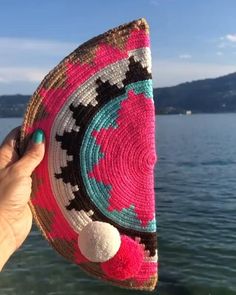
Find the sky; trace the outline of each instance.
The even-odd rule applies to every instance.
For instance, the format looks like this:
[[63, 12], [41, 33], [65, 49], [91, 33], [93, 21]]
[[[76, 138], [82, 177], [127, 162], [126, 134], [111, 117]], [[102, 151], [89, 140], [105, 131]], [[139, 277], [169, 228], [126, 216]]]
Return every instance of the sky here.
[[81, 44], [91, 38], [121, 24], [143, 17], [147, 20], [150, 26], [153, 77], [154, 87], [171, 86], [188, 81], [221, 76], [236, 71], [236, 0], [200, 0], [196, 1], [182, 0], [82, 0], [0, 0], [0, 94], [32, 94], [43, 78], [57, 63]]

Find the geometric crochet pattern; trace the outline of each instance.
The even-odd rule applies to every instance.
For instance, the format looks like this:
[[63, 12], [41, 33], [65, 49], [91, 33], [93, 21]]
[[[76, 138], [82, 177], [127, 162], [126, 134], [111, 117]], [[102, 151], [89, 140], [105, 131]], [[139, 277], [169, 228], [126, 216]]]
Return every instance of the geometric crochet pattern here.
[[139, 19], [111, 30], [84, 43], [61, 61], [43, 80], [28, 103], [21, 131], [21, 149], [24, 150], [31, 134], [37, 129], [42, 129], [45, 134], [46, 152], [43, 160], [32, 175], [33, 185], [30, 206], [36, 223], [41, 230], [44, 236], [57, 252], [73, 263], [77, 264], [87, 273], [121, 287], [142, 290], [154, 290], [157, 284], [158, 264], [154, 185], [154, 167], [157, 160], [155, 145], [155, 114], [153, 96], [149, 28], [145, 19]]

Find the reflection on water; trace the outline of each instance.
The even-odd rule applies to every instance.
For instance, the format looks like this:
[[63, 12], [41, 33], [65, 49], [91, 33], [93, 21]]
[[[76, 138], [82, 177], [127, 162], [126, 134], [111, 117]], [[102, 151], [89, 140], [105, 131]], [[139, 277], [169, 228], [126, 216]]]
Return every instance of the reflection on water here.
[[[219, 115], [159, 116], [157, 122], [157, 137], [159, 159], [155, 175], [155, 189], [157, 197], [157, 206], [159, 241], [160, 274], [159, 294], [164, 295], [230, 295], [236, 294], [236, 203], [235, 199], [236, 183], [235, 179], [236, 173], [236, 114], [217, 114]], [[131, 291], [118, 288], [89, 277], [76, 266], [69, 263], [55, 253], [34, 227], [30, 236], [22, 248], [13, 256], [0, 276], [0, 294], [13, 295], [38, 294], [94, 294], [130, 294]], [[19, 124], [22, 120], [16, 119], [0, 119], [0, 138], [13, 127]], [[133, 291], [132, 294], [142, 292]]]

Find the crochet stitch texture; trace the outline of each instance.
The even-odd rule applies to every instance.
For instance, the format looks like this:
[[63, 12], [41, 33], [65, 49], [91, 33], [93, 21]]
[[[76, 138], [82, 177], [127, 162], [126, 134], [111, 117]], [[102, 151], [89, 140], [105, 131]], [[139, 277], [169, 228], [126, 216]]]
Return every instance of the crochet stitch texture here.
[[43, 160], [33, 173], [33, 189], [30, 204], [35, 220], [45, 237], [57, 252], [92, 275], [121, 287], [144, 290], [153, 290], [157, 283], [157, 246], [154, 185], [154, 166], [157, 160], [155, 145], [155, 115], [152, 86], [150, 41], [148, 23], [143, 19], [139, 19], [111, 30], [84, 43], [61, 61], [43, 80], [33, 95], [27, 107], [21, 132], [21, 150], [25, 147], [31, 133], [38, 128], [44, 131], [46, 139], [46, 152]]

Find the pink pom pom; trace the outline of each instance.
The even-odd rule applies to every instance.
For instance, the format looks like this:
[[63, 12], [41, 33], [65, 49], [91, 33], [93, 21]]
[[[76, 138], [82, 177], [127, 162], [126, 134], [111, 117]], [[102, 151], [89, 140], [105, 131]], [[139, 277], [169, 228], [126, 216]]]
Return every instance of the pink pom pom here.
[[123, 280], [134, 277], [139, 271], [141, 267], [144, 257], [144, 251], [141, 246], [141, 245], [136, 242], [132, 239], [127, 236], [123, 235], [121, 237], [121, 245], [118, 251], [114, 257], [109, 260], [105, 262], [101, 263], [101, 267], [104, 273], [110, 278], [118, 280]]

